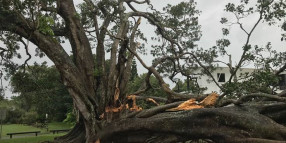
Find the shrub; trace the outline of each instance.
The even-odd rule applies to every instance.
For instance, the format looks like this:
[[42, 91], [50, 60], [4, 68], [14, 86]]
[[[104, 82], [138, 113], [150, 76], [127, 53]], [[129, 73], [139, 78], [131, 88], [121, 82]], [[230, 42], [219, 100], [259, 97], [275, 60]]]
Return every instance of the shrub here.
[[26, 112], [22, 117], [22, 123], [25, 124], [32, 125], [37, 122], [38, 118], [38, 114], [36, 112], [30, 111], [32, 112]]
[[6, 117], [3, 122], [6, 123], [18, 124], [21, 123], [21, 118], [24, 114], [24, 111], [21, 109], [13, 107], [9, 108], [6, 108]]
[[68, 123], [74, 125], [76, 122], [76, 117], [74, 113], [72, 112], [68, 112], [66, 115], [66, 120], [65, 118], [63, 122]]

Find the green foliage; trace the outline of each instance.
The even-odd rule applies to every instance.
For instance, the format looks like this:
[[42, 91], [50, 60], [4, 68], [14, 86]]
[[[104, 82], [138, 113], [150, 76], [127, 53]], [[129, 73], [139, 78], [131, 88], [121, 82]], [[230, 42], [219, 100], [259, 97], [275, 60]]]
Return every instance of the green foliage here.
[[[198, 16], [200, 11], [195, 8], [197, 4], [191, 0], [187, 2], [182, 2], [176, 5], [168, 5], [163, 8], [164, 14], [156, 13], [157, 19], [162, 22], [162, 26], [166, 32], [163, 33], [169, 39], [173, 40], [175, 42], [173, 43], [164, 42], [161, 36], [150, 38], [156, 43], [161, 43], [152, 45], [151, 54], [156, 57], [153, 61], [153, 63], [159, 62], [160, 63], [157, 67], [159, 72], [165, 77], [169, 77], [172, 81], [175, 76], [181, 72], [185, 75], [191, 75], [192, 71], [187, 70], [196, 64], [197, 64], [197, 60], [191, 55], [187, 55], [187, 54], [179, 59], [175, 59], [169, 58], [161, 62], [159, 61], [163, 57], [173, 55], [178, 55], [184, 53], [193, 53], [201, 63], [209, 63], [215, 57], [213, 49], [207, 50], [200, 48], [195, 43], [200, 39], [201, 35], [200, 27], [201, 27], [198, 23]], [[159, 35], [160, 31], [158, 28], [157, 34]], [[181, 62], [179, 65], [179, 61]]]
[[176, 86], [171, 90], [178, 92], [181, 92], [199, 94], [203, 93], [206, 88], [200, 88], [196, 82], [192, 80], [189, 81], [189, 89], [188, 86], [188, 81], [186, 78], [186, 81], [185, 79], [183, 83], [181, 80], [179, 80], [176, 82]]
[[229, 34], [229, 30], [225, 28], [222, 29], [223, 35], [227, 36]]
[[223, 85], [223, 92], [227, 94], [233, 95], [235, 94], [239, 95], [243, 95], [247, 93], [254, 93], [261, 92], [265, 93], [272, 94], [272, 87], [278, 84], [279, 80], [279, 78], [272, 72], [265, 70], [257, 70], [256, 72], [242, 74], [237, 78], [242, 81], [238, 82], [235, 82], [227, 83]]
[[172, 90], [176, 91], [177, 92], [189, 92], [188, 89], [186, 80], [184, 83], [180, 80], [179, 79], [176, 83], [176, 85]]
[[[150, 89], [146, 92], [141, 95], [145, 96], [152, 96], [163, 97], [167, 97], [167, 95], [161, 88], [158, 82], [154, 76], [150, 76], [150, 83], [152, 87], [152, 89]], [[136, 92], [139, 88], [140, 90], [140, 88], [145, 81], [145, 78], [147, 74], [145, 73], [146, 74], [142, 74], [134, 79], [134, 80], [129, 82], [127, 86], [128, 86], [128, 94], [130, 94]]]
[[230, 45], [230, 41], [227, 39], [220, 39], [216, 41], [217, 45], [220, 49], [222, 49], [229, 46]]
[[223, 24], [227, 23], [228, 22], [227, 18], [223, 17], [222, 17], [220, 22]]
[[47, 16], [43, 15], [45, 16], [40, 16], [39, 19], [39, 23], [38, 30], [42, 33], [46, 35], [48, 35], [53, 36], [54, 34], [54, 33], [51, 27], [55, 24], [55, 22], [53, 18], [49, 16]]
[[7, 111], [6, 120], [5, 118], [4, 123], [22, 123], [22, 118], [25, 112], [24, 110], [17, 108], [13, 108], [15, 109], [8, 109]]
[[0, 102], [0, 108], [6, 110], [6, 117], [4, 121], [2, 122], [7, 123], [21, 123], [22, 121], [22, 116], [24, 115], [25, 111], [18, 106], [16, 102], [7, 100], [3, 100], [1, 101]]
[[76, 124], [76, 118], [75, 114], [71, 111], [67, 113], [66, 116], [66, 118], [62, 121], [65, 123], [71, 124], [74, 125]]
[[98, 68], [97, 67], [94, 71], [94, 76], [96, 77], [97, 76], [101, 76], [103, 72], [102, 69]]
[[43, 117], [48, 113], [50, 120], [61, 121], [66, 118], [65, 116], [68, 109], [72, 107], [72, 100], [68, 93], [66, 87], [61, 83], [59, 74], [55, 67], [47, 67], [45, 64], [41, 65], [35, 64], [35, 65], [27, 69], [25, 73], [21, 71], [17, 72], [16, 74], [12, 76], [11, 81], [11, 85], [14, 93], [19, 93], [19, 96], [13, 98], [14, 101], [17, 102], [20, 107], [25, 110], [30, 112], [34, 111], [37, 112], [39, 117]]
[[131, 67], [131, 71], [130, 80], [132, 81], [137, 77], [138, 77], [137, 69], [137, 65], [135, 60], [133, 59]]
[[25, 112], [25, 113], [22, 117], [22, 123], [24, 124], [31, 125], [35, 123], [36, 123], [36, 122], [38, 118], [38, 114], [36, 112], [32, 111], [30, 112]]
[[[239, 68], [246, 62], [251, 62], [257, 67], [257, 71], [250, 73], [239, 75], [238, 81], [233, 81], [225, 83], [222, 87], [222, 92], [231, 95], [242, 95], [248, 93], [261, 92], [273, 94], [275, 85], [277, 85], [279, 80], [278, 76], [274, 74], [275, 70], [273, 69], [278, 69], [285, 64], [285, 52], [278, 52], [273, 50], [270, 42], [264, 47], [258, 47], [257, 45], [253, 45], [248, 41], [256, 27], [261, 21], [266, 22], [270, 25], [273, 25], [282, 20], [286, 16], [286, 12], [285, 10], [286, 6], [285, 2], [281, 1], [272, 1], [258, 0], [255, 5], [249, 4], [249, 0], [241, 0], [240, 3], [228, 3], [225, 7], [225, 11], [231, 13], [235, 15], [235, 21], [228, 21], [228, 18], [223, 17], [220, 22], [228, 27], [232, 25], [237, 24], [243, 32], [247, 34], [248, 36], [247, 42], [242, 46], [243, 54], [240, 61], [241, 63], [240, 67], [234, 67]], [[260, 15], [260, 20], [256, 21], [256, 23], [252, 29], [248, 30], [242, 22], [243, 19], [251, 15], [256, 15]], [[217, 41], [217, 47], [221, 55], [228, 55], [226, 48], [231, 43], [225, 41], [222, 39]], [[229, 32], [226, 27], [222, 29], [224, 36], [228, 36]], [[284, 40], [284, 38], [283, 34], [281, 40]], [[282, 30], [285, 27], [282, 25]]]
[[243, 50], [248, 51], [252, 48], [251, 45], [245, 45], [244, 47], [243, 45]]

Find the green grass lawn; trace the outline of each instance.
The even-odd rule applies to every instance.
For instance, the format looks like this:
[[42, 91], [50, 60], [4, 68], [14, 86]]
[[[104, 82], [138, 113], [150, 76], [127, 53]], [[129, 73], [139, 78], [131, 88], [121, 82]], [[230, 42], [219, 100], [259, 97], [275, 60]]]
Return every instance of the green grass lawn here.
[[[2, 143], [36, 143], [44, 141], [50, 141], [54, 139], [54, 137], [59, 136], [66, 134], [67, 133], [54, 134], [54, 135], [48, 131], [44, 128], [37, 128], [32, 126], [17, 124], [10, 124], [6, 125], [3, 125], [2, 128], [2, 134], [1, 134], [3, 139], [1, 140], [0, 141]], [[72, 127], [72, 125], [64, 123], [58, 122], [52, 122], [54, 123], [49, 123], [48, 126], [49, 130], [58, 129], [71, 129]], [[27, 134], [19, 135], [13, 135], [13, 138], [11, 139], [6, 139], [10, 137], [6, 135], [7, 133], [20, 132], [28, 132], [31, 131], [41, 131], [41, 134], [36, 137], [34, 134], [27, 136]], [[20, 139], [19, 136], [22, 136]], [[19, 138], [16, 138], [17, 137]]]
[[53, 141], [55, 137], [64, 135], [66, 133], [61, 133], [59, 134], [54, 134], [56, 135], [50, 134], [42, 135], [35, 137], [37, 136], [31, 136], [27, 137], [19, 138], [6, 139], [0, 140], [1, 143], [39, 143], [45, 141]]
[[73, 126], [70, 124], [59, 122], [52, 122], [54, 123], [49, 123], [48, 126], [49, 130], [62, 129], [71, 129]]

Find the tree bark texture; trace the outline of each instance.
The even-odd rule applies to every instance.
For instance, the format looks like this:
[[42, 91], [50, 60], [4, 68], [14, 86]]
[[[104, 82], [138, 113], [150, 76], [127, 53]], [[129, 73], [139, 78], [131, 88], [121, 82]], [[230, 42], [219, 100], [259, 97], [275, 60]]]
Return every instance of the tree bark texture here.
[[[211, 108], [195, 109], [187, 111], [171, 112], [163, 112], [150, 117], [142, 118], [135, 117], [122, 119], [106, 125], [102, 131], [98, 135], [102, 142], [118, 142], [122, 143], [135, 142], [166, 142], [166, 143], [187, 141], [191, 140], [206, 139], [215, 142], [268, 142], [286, 142], [286, 127], [274, 121], [283, 121], [285, 125], [285, 119], [286, 104], [282, 104], [262, 105], [246, 105], [215, 108]], [[279, 108], [280, 110], [275, 110], [273, 114], [273, 108]]]
[[[84, 28], [79, 17], [72, 0], [57, 0], [57, 4], [56, 13], [65, 21], [65, 32], [55, 36], [66, 36], [70, 42], [73, 53], [73, 59], [67, 54], [61, 44], [52, 35], [46, 35], [37, 29], [31, 20], [13, 10], [8, 12], [9, 8], [0, 7], [0, 30], [12, 32], [32, 42], [48, 56], [54, 63], [61, 74], [64, 83], [73, 99], [76, 106], [80, 113], [80, 119], [71, 132], [64, 136], [57, 138], [55, 142], [64, 143], [95, 143], [98, 139], [102, 143], [135, 143], [168, 143], [201, 140], [208, 142], [224, 142], [228, 143], [233, 142], [285, 142], [286, 138], [286, 127], [282, 125], [286, 123], [286, 104], [282, 102], [278, 103], [244, 104], [238, 102], [233, 106], [214, 108], [195, 109], [187, 111], [167, 112], [166, 109], [177, 107], [181, 102], [174, 101], [186, 100], [190, 98], [202, 98], [202, 95], [185, 95], [176, 93], [169, 88], [156, 68], [157, 62], [150, 66], [146, 65], [136, 52], [135, 33], [140, 23], [140, 17], [132, 29], [127, 18], [141, 16], [146, 18], [152, 24], [156, 26], [159, 33], [166, 39], [180, 48], [179, 44], [165, 35], [164, 30], [155, 16], [150, 13], [141, 12], [134, 10], [130, 13], [124, 13], [124, 1], [131, 5], [129, 0], [118, 0], [118, 6], [114, 12], [118, 19], [118, 26], [117, 33], [113, 38], [113, 42], [110, 53], [110, 62], [108, 74], [106, 70], [104, 44], [105, 36], [112, 16], [104, 13], [104, 8], [95, 7], [101, 10], [105, 18], [100, 29], [95, 16], [94, 21], [98, 44], [96, 49], [97, 55], [95, 64], [90, 44]], [[167, 102], [175, 102], [168, 104], [137, 112], [122, 111], [121, 113], [110, 113], [111, 117], [103, 117], [100, 115], [110, 116], [105, 114], [105, 107], [117, 107], [120, 105], [115, 103], [115, 95], [119, 94], [119, 99], [123, 104], [126, 96], [126, 86], [129, 79], [131, 67], [131, 62], [134, 56], [138, 59], [143, 66], [148, 70], [148, 78], [153, 74], [159, 82], [163, 90], [170, 95]], [[162, 57], [159, 61], [163, 62], [169, 58], [177, 59], [185, 55], [189, 55], [193, 56], [193, 53], [186, 53], [175, 56], [170, 56]], [[148, 79], [146, 88], [150, 87]], [[86, 0], [84, 1], [92, 4], [92, 1]], [[148, 3], [148, 1], [142, 1], [142, 3]]]

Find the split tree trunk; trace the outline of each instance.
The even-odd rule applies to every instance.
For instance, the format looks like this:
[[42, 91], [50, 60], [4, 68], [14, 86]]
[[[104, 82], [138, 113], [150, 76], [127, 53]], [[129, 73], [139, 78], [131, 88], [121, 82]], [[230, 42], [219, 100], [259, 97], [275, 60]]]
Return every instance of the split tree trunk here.
[[[168, 112], [164, 111], [156, 114], [142, 117], [143, 116], [131, 116], [127, 118], [123, 116], [108, 123], [104, 121], [102, 123], [103, 127], [98, 133], [94, 140], [100, 139], [100, 143], [111, 143], [109, 142], [118, 143], [143, 143], [147, 142], [158, 143], [169, 143], [202, 140], [210, 142], [232, 143], [239, 142], [237, 143], [253, 142], [262, 143], [266, 142], [281, 143], [286, 143], [286, 127], [279, 123], [286, 124], [286, 103], [273, 103], [271, 104], [257, 104], [253, 105], [249, 104], [245, 104], [240, 106], [235, 106], [216, 108], [209, 108], [195, 109], [187, 111]], [[67, 135], [78, 140], [64, 140], [65, 138], [59, 138], [61, 142], [70, 142], [77, 143], [83, 139], [84, 134], [80, 134], [74, 135], [73, 131]]]
[[[271, 118], [273, 118], [277, 121], [282, 121], [286, 122], [286, 117], [284, 113], [286, 112], [286, 104], [274, 104], [270, 105], [244, 105], [240, 107], [235, 106], [229, 107], [196, 109], [188, 111], [172, 112], [166, 112], [145, 118], [136, 118], [138, 117], [121, 119], [107, 125], [103, 129], [98, 136], [102, 142], [126, 143], [131, 142], [156, 142], [160, 143], [164, 142], [168, 143], [192, 140], [205, 139], [215, 142], [271, 142], [277, 141], [286, 142], [286, 127], [273, 121]], [[280, 110], [273, 111], [275, 108]]]

